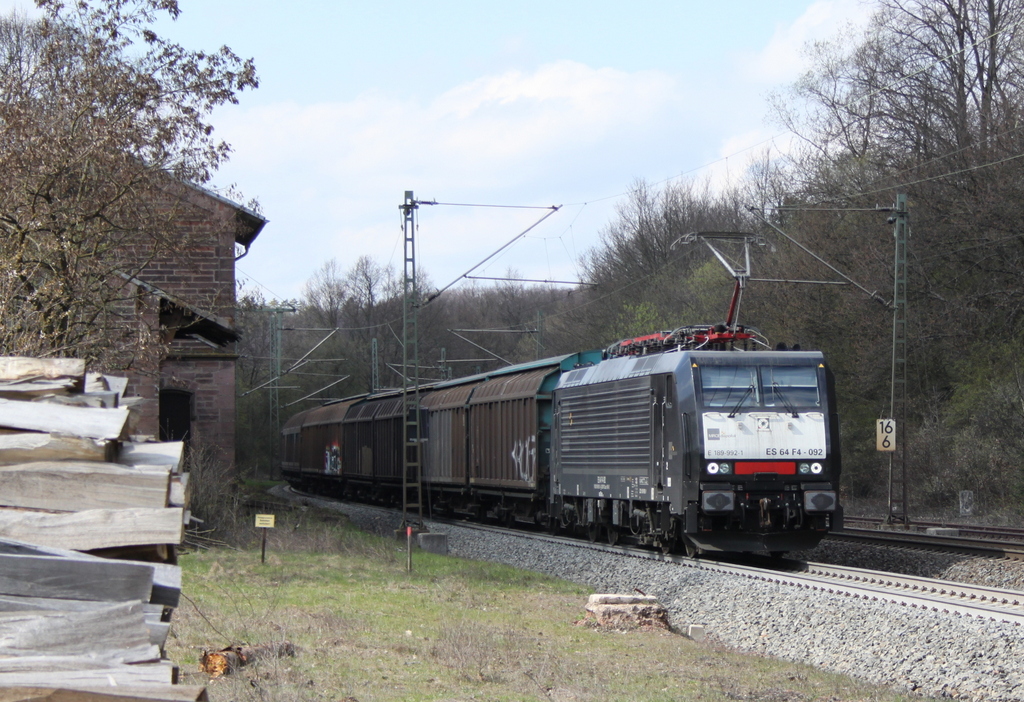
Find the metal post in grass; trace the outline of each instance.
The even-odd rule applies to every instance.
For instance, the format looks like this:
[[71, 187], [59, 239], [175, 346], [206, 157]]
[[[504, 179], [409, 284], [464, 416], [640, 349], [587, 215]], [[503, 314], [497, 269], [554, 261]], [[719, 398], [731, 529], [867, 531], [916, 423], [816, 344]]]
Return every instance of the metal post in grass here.
[[412, 573], [412, 541], [413, 527], [409, 524], [406, 528], [407, 542], [407, 572]]
[[275, 515], [269, 514], [257, 514], [255, 517], [255, 526], [262, 530], [261, 549], [261, 564], [265, 564], [265, 560], [267, 537], [267, 531], [275, 526]]

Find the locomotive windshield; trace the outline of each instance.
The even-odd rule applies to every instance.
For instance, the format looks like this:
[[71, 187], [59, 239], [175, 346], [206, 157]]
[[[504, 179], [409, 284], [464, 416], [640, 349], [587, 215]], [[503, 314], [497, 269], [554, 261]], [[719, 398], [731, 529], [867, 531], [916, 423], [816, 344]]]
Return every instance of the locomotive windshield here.
[[707, 366], [701, 368], [701, 376], [705, 406], [734, 408], [760, 405], [760, 394], [757, 376], [757, 368], [737, 366]]
[[816, 368], [809, 366], [769, 366], [760, 368], [765, 394], [764, 406], [784, 406], [788, 404], [794, 406], [820, 406]]
[[704, 406], [711, 408], [726, 408], [732, 411], [745, 407], [821, 407], [821, 402], [816, 368], [812, 366], [714, 366], [700, 366], [700, 376]]

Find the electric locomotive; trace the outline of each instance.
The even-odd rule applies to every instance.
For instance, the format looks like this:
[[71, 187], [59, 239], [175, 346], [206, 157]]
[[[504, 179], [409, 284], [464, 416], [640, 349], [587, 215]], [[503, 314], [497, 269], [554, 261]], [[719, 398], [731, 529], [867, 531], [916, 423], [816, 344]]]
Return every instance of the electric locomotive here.
[[[598, 364], [564, 373], [555, 389], [550, 515], [560, 526], [581, 528], [594, 540], [603, 532], [612, 544], [623, 534], [667, 550], [682, 544], [691, 555], [701, 550], [782, 552], [813, 547], [828, 531], [841, 528], [842, 510], [837, 499], [841, 466], [833, 380], [821, 352], [714, 350], [754, 336], [746, 329], [693, 327], [621, 342], [613, 349], [621, 352]], [[632, 352], [621, 353], [624, 343]]]
[[[756, 333], [740, 326], [686, 327], [624, 341], [606, 349], [526, 363], [422, 388], [420, 399], [425, 516], [439, 514], [496, 520], [507, 525], [531, 524], [617, 542], [621, 537], [663, 549], [782, 552], [813, 547], [828, 531], [841, 528], [842, 510], [837, 498], [841, 464], [832, 377], [820, 352], [754, 350]], [[282, 428], [284, 477], [295, 485], [318, 493], [401, 505], [402, 471], [402, 400], [400, 390], [353, 397], [298, 414]]]

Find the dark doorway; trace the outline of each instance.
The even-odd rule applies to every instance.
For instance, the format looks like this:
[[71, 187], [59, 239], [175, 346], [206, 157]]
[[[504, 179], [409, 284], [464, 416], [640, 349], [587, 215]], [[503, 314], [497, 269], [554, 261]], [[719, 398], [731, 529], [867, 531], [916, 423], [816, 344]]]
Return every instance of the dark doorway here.
[[193, 394], [187, 391], [171, 389], [160, 390], [159, 401], [159, 425], [161, 441], [187, 441], [190, 440], [193, 415]]

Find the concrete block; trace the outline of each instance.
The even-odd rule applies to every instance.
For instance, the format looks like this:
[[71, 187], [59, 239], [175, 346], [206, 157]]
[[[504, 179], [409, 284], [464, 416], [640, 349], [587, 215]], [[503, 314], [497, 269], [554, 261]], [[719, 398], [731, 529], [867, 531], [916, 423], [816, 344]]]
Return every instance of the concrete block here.
[[419, 546], [422, 550], [440, 555], [447, 555], [448, 551], [447, 534], [439, 533], [431, 533], [426, 532], [417, 534], [416, 538]]
[[703, 625], [693, 624], [687, 625], [686, 636], [696, 641], [702, 641], [705, 637], [705, 630]]
[[666, 610], [655, 597], [614, 594], [596, 594], [589, 597], [586, 607], [586, 617], [594, 621], [600, 626], [617, 629], [652, 628], [669, 629]]

